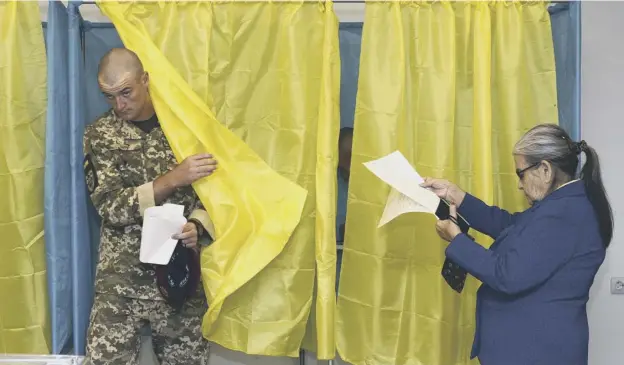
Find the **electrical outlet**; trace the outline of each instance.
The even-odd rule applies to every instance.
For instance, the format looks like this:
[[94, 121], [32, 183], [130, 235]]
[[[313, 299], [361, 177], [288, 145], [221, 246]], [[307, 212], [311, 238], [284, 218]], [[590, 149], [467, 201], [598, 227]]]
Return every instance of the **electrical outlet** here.
[[624, 294], [624, 277], [612, 277], [611, 280], [611, 294]]

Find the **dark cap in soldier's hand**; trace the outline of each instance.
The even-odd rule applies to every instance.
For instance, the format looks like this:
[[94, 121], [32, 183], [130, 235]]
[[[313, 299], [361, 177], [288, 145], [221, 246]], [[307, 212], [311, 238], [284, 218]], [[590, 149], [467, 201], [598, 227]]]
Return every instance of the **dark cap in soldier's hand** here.
[[200, 261], [198, 252], [193, 249], [183, 247], [181, 243], [178, 243], [168, 265], [155, 265], [155, 269], [158, 288], [161, 294], [176, 311], [180, 311], [187, 300], [195, 294], [200, 281]]

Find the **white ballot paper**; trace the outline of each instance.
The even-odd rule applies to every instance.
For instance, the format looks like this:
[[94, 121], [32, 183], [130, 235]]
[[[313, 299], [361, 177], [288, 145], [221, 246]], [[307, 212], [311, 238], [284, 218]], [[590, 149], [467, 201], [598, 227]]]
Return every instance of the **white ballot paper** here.
[[172, 204], [164, 204], [166, 205], [147, 208], [144, 213], [142, 231], [140, 251], [140, 261], [144, 263], [163, 265], [168, 264], [177, 244], [177, 240], [171, 238], [173, 235], [181, 233], [183, 228], [187, 221], [184, 215], [184, 206]]
[[365, 166], [373, 173], [392, 188], [388, 197], [386, 205], [378, 226], [379, 228], [402, 214], [410, 212], [426, 212], [434, 215], [441, 200], [433, 192], [419, 186], [425, 181], [410, 164], [406, 158], [398, 151], [396, 151], [382, 158], [364, 163]]

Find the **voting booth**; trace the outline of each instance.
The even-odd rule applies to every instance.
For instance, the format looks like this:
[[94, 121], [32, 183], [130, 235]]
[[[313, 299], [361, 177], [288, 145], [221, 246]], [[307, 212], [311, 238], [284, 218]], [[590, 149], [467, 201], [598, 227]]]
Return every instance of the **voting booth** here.
[[[108, 108], [95, 80], [99, 60], [109, 49], [125, 45], [138, 53], [153, 78], [159, 116], [162, 112], [177, 157], [184, 157], [198, 145], [221, 145], [226, 165], [234, 166], [240, 155], [227, 155], [226, 145], [244, 145], [260, 176], [269, 175], [307, 191], [298, 217], [272, 216], [293, 226], [291, 235], [269, 245], [271, 254], [235, 259], [236, 251], [224, 252], [234, 266], [251, 268], [246, 277], [236, 277], [222, 267], [214, 272], [236, 284], [216, 286], [208, 291], [213, 305], [206, 321], [207, 338], [229, 349], [249, 354], [297, 358], [302, 348], [324, 360], [339, 357], [358, 365], [378, 359], [412, 358], [425, 363], [459, 363], [469, 349], [474, 328], [474, 291], [479, 283], [469, 277], [460, 295], [441, 276], [445, 255], [434, 234], [433, 200], [414, 205], [403, 190], [382, 180], [364, 165], [397, 151], [417, 174], [450, 178], [487, 201], [522, 210], [524, 202], [515, 190], [511, 165], [511, 147], [522, 131], [539, 122], [557, 122], [578, 140], [580, 84], [579, 58], [580, 2], [551, 5], [518, 3], [498, 9], [496, 4], [435, 4], [420, 13], [404, 3], [369, 3], [357, 1], [303, 2], [300, 10], [281, 2], [243, 4], [206, 2], [189, 5], [109, 2], [103, 6], [88, 1], [46, 2], [43, 30], [15, 31], [4, 20], [0, 26], [16, 42], [33, 47], [19, 57], [38, 54], [47, 69], [43, 75], [33, 69], [8, 69], [0, 78], [4, 86], [28, 80], [31, 111], [23, 121], [42, 131], [37, 139], [23, 141], [23, 146], [41, 146], [30, 166], [41, 172], [27, 181], [38, 193], [32, 195], [33, 235], [17, 245], [37, 242], [27, 254], [39, 265], [25, 274], [22, 306], [13, 308], [14, 327], [23, 329], [18, 352], [83, 353], [92, 300], [100, 221], [87, 196], [82, 168], [82, 135], [85, 126]], [[345, 242], [335, 243], [336, 144], [340, 127], [355, 127], [348, 197]], [[230, 230], [226, 221], [216, 223], [218, 236], [239, 232], [230, 242], [251, 242], [252, 234], [242, 229]], [[41, 25], [36, 3], [24, 2], [28, 10], [15, 13]], [[222, 186], [253, 186], [234, 171]], [[288, 189], [262, 194], [258, 187], [253, 198], [269, 200]], [[19, 154], [4, 145], [0, 152], [16, 161]], [[44, 361], [72, 361], [79, 363], [79, 357], [54, 357]], [[442, 28], [438, 34], [425, 26], [435, 21]], [[334, 282], [337, 268], [341, 273], [338, 291]], [[25, 262], [23, 256], [6, 256], [14, 262]], [[21, 195], [11, 190], [12, 207]], [[464, 17], [479, 12], [489, 18]], [[336, 251], [344, 250], [341, 266]], [[0, 285], [0, 293], [15, 289]], [[405, 163], [394, 171], [409, 170]], [[1, 93], [18, 89], [6, 86]], [[232, 204], [246, 205], [242, 198]], [[23, 220], [12, 216], [6, 221]]]

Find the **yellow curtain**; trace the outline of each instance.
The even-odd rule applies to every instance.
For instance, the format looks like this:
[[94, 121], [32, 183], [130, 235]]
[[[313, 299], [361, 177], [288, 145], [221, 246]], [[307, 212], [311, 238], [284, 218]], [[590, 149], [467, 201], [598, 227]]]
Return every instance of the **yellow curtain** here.
[[[345, 247], [337, 312], [337, 345], [342, 359], [357, 365], [371, 364], [388, 365], [409, 364], [445, 365], [468, 364], [474, 329], [476, 279], [470, 278], [461, 296], [451, 290], [440, 275], [446, 245], [436, 236], [433, 216], [408, 213], [378, 230], [377, 225], [390, 189], [361, 164], [400, 149], [421, 175], [447, 178], [484, 200], [512, 210], [524, 210], [524, 200], [518, 191], [511, 152], [514, 142], [529, 128], [541, 122], [557, 122], [555, 67], [549, 15], [543, 2], [367, 2], [362, 45]], [[481, 244], [490, 245], [481, 235], [476, 237]]]
[[47, 73], [45, 48], [38, 2], [2, 1], [0, 5], [0, 191], [2, 195], [0, 205], [0, 353], [19, 353], [44, 354], [50, 352], [50, 330], [49, 326], [43, 212], [45, 114], [47, 101], [46, 84]]
[[298, 356], [311, 307], [316, 267], [320, 284], [316, 302], [319, 346], [329, 358], [334, 355], [335, 198], [339, 84], [338, 25], [331, 3], [294, 1], [283, 3], [224, 1], [161, 3], [100, 1], [98, 5], [113, 22], [126, 46], [138, 53], [150, 75], [152, 96], [167, 137], [179, 160], [202, 149], [214, 153], [220, 164], [217, 174], [194, 186], [215, 223], [218, 241], [202, 253], [203, 277], [210, 308], [204, 319], [204, 335], [209, 339], [231, 349], [253, 354]]

